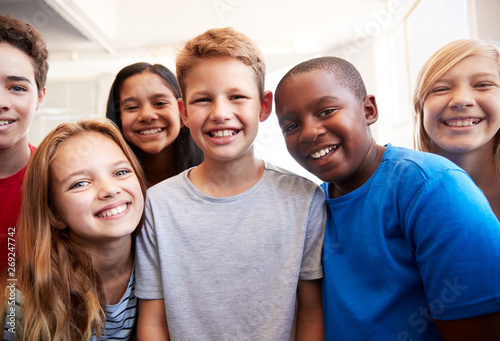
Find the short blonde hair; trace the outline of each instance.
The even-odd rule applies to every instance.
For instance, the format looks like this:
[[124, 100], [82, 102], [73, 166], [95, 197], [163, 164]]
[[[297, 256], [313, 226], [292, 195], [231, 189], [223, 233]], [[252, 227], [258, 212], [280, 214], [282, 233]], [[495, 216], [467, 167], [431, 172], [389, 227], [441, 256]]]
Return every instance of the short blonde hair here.
[[253, 41], [243, 34], [230, 27], [210, 29], [187, 42], [177, 55], [176, 62], [176, 73], [182, 96], [185, 100], [186, 88], [187, 88], [186, 79], [189, 72], [196, 64], [202, 60], [212, 58], [230, 57], [238, 60], [253, 69], [257, 86], [261, 99], [264, 93], [265, 73], [266, 73], [264, 60], [261, 51]]
[[[454, 41], [444, 46], [438, 50], [428, 59], [419, 72], [417, 79], [412, 103], [414, 120], [414, 145], [417, 150], [431, 152], [432, 143], [431, 139], [425, 130], [423, 122], [423, 109], [425, 101], [431, 89], [432, 85], [457, 63], [467, 57], [475, 55], [479, 55], [493, 58], [496, 62], [500, 71], [500, 52], [498, 47], [490, 43], [481, 40], [473, 39], [464, 39]], [[495, 134], [495, 138], [494, 150], [497, 169], [500, 168], [500, 131]]]

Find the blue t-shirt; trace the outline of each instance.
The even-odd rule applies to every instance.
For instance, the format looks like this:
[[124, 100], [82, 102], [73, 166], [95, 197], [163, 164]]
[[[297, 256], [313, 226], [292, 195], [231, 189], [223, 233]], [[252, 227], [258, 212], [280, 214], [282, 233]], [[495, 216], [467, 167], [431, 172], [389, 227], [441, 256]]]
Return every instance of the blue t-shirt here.
[[321, 185], [327, 195], [328, 208], [323, 259], [324, 272], [323, 287], [323, 305], [326, 340], [441, 340], [432, 319], [451, 320], [467, 318], [500, 311], [500, 224], [482, 193], [465, 172], [443, 157], [388, 145], [378, 168], [363, 186], [341, 197], [332, 199], [328, 193], [329, 183]]

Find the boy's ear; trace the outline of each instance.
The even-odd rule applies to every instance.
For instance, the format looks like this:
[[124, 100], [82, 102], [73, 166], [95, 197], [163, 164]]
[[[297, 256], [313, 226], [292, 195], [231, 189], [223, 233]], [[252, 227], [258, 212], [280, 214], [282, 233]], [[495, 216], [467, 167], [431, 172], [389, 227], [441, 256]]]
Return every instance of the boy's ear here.
[[272, 111], [273, 96], [271, 91], [269, 90], [268, 90], [264, 92], [262, 101], [261, 106], [261, 111], [259, 116], [259, 120], [260, 122], [264, 122], [270, 115]]
[[40, 92], [39, 90], [36, 106], [35, 111], [37, 111], [43, 102], [46, 92], [46, 88], [44, 87]]
[[187, 128], [189, 128], [188, 121], [188, 116], [185, 104], [182, 98], [179, 98], [178, 101], [178, 106], [182, 122]]
[[374, 95], [368, 95], [364, 98], [363, 103], [363, 108], [365, 113], [365, 117], [367, 121], [367, 126], [371, 125], [377, 121], [378, 117], [378, 110], [375, 97]]

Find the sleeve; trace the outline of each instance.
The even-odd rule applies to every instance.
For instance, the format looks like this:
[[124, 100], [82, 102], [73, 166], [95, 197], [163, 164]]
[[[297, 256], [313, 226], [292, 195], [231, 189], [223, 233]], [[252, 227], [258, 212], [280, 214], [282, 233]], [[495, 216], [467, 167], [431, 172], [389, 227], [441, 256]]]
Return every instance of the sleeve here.
[[321, 261], [324, 236], [324, 232], [326, 220], [326, 201], [324, 192], [319, 186], [315, 186], [314, 194], [310, 203], [309, 209], [305, 242], [301, 268], [299, 276], [299, 280], [313, 280], [323, 278], [323, 270]]
[[431, 314], [435, 319], [450, 320], [467, 318], [500, 311], [500, 225], [483, 194], [464, 172], [455, 169], [445, 171], [425, 181], [415, 193], [406, 212], [404, 225], [407, 238], [412, 246], [424, 286]]
[[136, 282], [135, 293], [138, 298], [145, 299], [163, 299], [160, 259], [157, 242], [155, 221], [153, 211], [150, 200], [147, 198], [145, 208], [145, 220], [140, 234], [136, 239]]

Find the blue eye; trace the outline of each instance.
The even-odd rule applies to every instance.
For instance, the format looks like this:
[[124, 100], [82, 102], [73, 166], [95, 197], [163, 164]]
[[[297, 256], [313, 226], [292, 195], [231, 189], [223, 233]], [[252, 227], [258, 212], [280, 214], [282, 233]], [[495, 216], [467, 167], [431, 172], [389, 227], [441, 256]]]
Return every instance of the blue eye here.
[[24, 87], [20, 86], [12, 86], [10, 89], [15, 92], [23, 92], [27, 91]]
[[81, 180], [83, 181], [78, 181], [72, 185], [71, 184], [70, 189], [80, 188], [83, 187], [87, 186], [90, 182], [88, 181]]
[[117, 171], [115, 174], [115, 176], [119, 176], [124, 175], [130, 173], [131, 173], [131, 171], [126, 169], [124, 169]]

